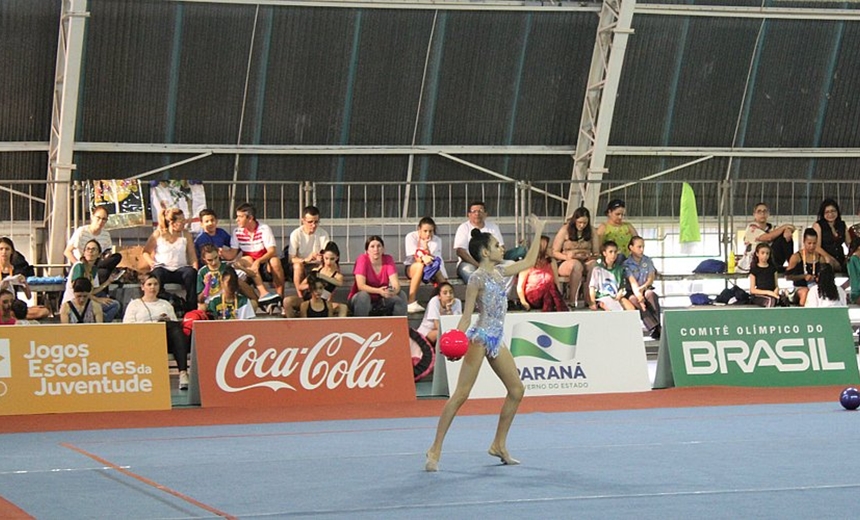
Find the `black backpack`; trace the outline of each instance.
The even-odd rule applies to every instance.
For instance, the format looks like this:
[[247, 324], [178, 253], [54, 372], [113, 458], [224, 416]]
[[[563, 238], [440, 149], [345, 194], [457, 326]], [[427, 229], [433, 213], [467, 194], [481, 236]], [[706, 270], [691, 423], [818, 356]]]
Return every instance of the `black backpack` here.
[[735, 285], [725, 289], [714, 299], [715, 303], [729, 304], [742, 305], [749, 304], [751, 301], [751, 295], [741, 288]]

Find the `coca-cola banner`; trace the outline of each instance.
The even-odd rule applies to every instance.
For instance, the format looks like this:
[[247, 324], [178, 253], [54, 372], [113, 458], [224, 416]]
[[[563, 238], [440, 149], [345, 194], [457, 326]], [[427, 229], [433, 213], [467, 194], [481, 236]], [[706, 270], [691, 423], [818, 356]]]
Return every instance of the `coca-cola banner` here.
[[202, 406], [278, 406], [408, 401], [416, 400], [408, 333], [408, 323], [405, 317], [352, 318], [342, 319], [314, 319], [213, 321], [199, 320], [194, 322], [193, 330], [197, 380]]

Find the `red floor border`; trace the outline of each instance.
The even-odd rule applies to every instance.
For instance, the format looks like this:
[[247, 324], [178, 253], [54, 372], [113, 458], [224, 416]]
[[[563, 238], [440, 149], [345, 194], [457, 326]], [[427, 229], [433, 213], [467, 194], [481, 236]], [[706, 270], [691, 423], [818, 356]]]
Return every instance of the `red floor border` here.
[[[414, 402], [279, 408], [179, 408], [167, 411], [117, 412], [5, 416], [0, 423], [0, 433], [163, 427], [359, 419], [438, 416], [445, 401], [441, 399], [424, 399]], [[635, 393], [596, 394], [575, 396], [526, 397], [520, 408], [520, 413], [589, 411], [731, 405], [824, 402], [832, 402], [835, 409], [841, 409], [838, 402], [842, 386], [819, 386], [786, 388], [708, 387], [676, 388]], [[497, 414], [503, 399], [473, 399], [466, 403], [460, 413], [466, 415]]]

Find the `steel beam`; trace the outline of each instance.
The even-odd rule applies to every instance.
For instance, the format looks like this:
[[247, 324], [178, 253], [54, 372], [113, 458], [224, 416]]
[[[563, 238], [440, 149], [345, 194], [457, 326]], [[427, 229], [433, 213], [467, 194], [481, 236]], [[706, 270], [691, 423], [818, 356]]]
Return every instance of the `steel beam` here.
[[606, 171], [605, 162], [615, 103], [628, 37], [633, 31], [631, 25], [633, 14], [636, 4], [635, 0], [605, 0], [600, 15], [579, 128], [566, 217], [570, 217], [577, 206], [584, 205], [595, 215], [603, 175]]
[[70, 198], [69, 188], [75, 166], [73, 162], [75, 147], [75, 134], [84, 38], [86, 21], [89, 15], [87, 11], [87, 0], [62, 0], [53, 100], [53, 107], [48, 158], [48, 190], [51, 195], [48, 199], [47, 211], [48, 227], [47, 260], [49, 264], [62, 264], [67, 237], [66, 233], [69, 223], [69, 214], [68, 205]]

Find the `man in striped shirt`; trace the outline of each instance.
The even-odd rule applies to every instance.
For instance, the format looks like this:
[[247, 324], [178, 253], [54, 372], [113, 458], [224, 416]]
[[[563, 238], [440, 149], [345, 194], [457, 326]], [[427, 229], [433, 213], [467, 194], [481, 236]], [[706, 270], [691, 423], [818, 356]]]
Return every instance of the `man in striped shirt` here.
[[257, 221], [255, 206], [245, 203], [236, 208], [236, 221], [237, 227], [233, 232], [230, 245], [231, 249], [241, 251], [241, 256], [237, 261], [245, 268], [254, 273], [259, 273], [264, 280], [272, 282], [278, 295], [283, 298], [285, 275], [281, 261], [277, 254], [274, 235], [270, 227]]

